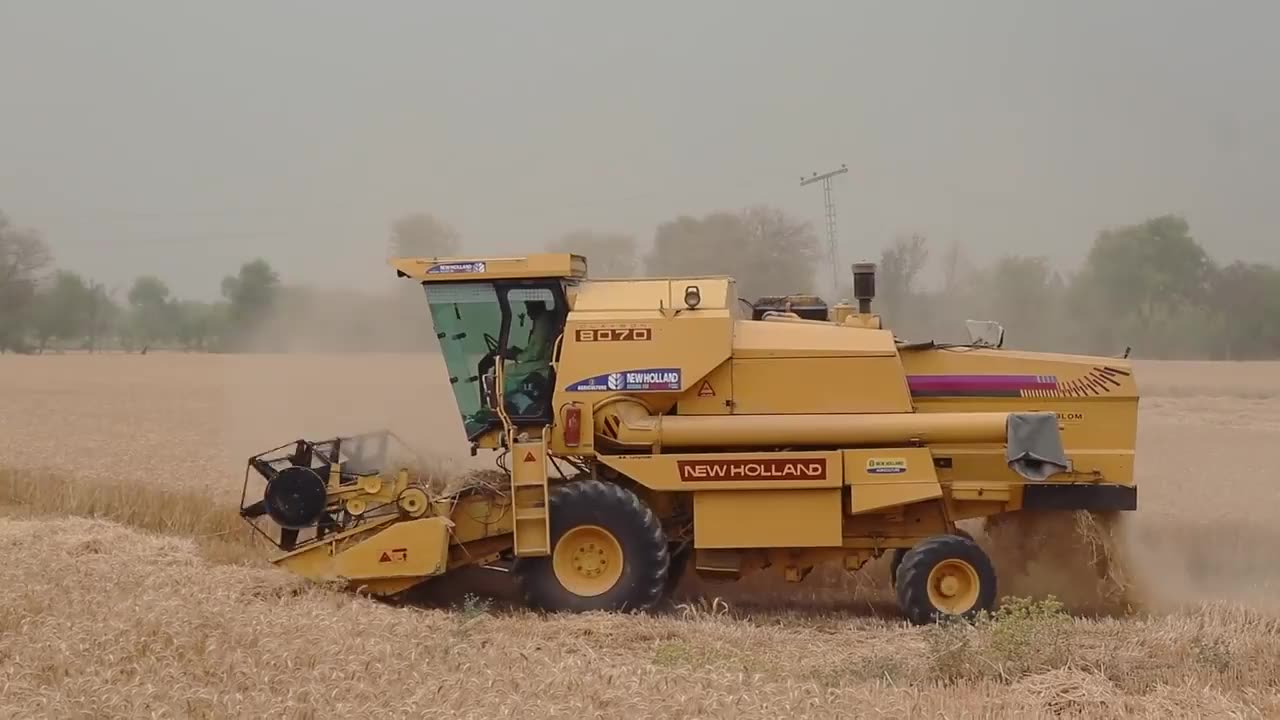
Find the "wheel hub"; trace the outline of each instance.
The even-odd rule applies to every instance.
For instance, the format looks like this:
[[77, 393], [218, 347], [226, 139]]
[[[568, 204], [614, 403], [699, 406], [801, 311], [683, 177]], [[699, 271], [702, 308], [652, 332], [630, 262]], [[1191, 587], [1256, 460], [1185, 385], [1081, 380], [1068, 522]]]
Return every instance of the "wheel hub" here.
[[613, 588], [621, 576], [623, 568], [623, 556], [620, 542], [607, 530], [598, 526], [578, 526], [567, 531], [557, 542], [553, 552], [552, 563], [557, 579], [565, 589], [577, 595], [587, 597], [603, 594]]
[[592, 541], [576, 548], [573, 555], [574, 568], [581, 574], [587, 577], [598, 577], [605, 572], [609, 563], [605, 547], [599, 547]]
[[948, 559], [935, 566], [929, 575], [928, 592], [930, 601], [935, 608], [949, 614], [958, 615], [966, 613], [976, 605], [980, 596], [981, 583], [977, 570], [967, 561], [956, 559]]

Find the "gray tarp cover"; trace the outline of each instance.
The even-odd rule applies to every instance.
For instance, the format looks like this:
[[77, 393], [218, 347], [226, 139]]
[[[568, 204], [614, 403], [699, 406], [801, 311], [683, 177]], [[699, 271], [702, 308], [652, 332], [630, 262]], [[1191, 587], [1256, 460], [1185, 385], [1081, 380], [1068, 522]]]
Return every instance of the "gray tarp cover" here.
[[1027, 479], [1036, 481], [1045, 479], [1057, 473], [1067, 471], [1069, 467], [1060, 436], [1057, 418], [1054, 413], [1042, 412], [1038, 413], [1010, 413], [1007, 422], [1007, 442], [1006, 459], [1010, 468]]

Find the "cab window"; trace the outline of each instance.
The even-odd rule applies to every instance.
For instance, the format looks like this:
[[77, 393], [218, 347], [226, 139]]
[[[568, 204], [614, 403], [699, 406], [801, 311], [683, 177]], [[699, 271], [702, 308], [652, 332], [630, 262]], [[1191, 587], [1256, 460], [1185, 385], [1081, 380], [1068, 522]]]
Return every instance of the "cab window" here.
[[485, 375], [496, 391], [497, 363], [502, 363], [504, 409], [514, 421], [550, 422], [554, 379], [551, 364], [555, 343], [562, 330], [566, 313], [562, 291], [557, 282], [544, 285], [510, 285], [503, 283], [426, 283], [426, 293], [433, 321], [453, 392], [468, 438], [473, 439], [498, 423], [499, 417], [489, 406], [485, 393]]

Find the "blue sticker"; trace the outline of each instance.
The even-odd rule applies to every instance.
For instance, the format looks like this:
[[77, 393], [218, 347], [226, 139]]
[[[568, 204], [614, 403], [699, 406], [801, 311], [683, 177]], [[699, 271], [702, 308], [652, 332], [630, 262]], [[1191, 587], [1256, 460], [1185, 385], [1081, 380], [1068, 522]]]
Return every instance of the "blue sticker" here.
[[566, 391], [589, 391], [610, 392], [627, 391], [632, 392], [641, 391], [673, 391], [682, 389], [681, 370], [676, 368], [651, 368], [604, 374], [591, 377], [569, 385]]
[[473, 262], [466, 262], [444, 263], [432, 266], [426, 273], [430, 274], [469, 273], [486, 273], [486, 263], [482, 261], [475, 261]]

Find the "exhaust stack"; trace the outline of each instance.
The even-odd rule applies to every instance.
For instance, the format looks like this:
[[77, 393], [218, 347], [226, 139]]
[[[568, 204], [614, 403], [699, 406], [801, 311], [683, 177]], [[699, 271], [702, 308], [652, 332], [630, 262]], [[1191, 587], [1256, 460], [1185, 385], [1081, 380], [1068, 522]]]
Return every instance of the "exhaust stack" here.
[[854, 281], [853, 294], [858, 303], [858, 313], [864, 315], [869, 315], [871, 311], [871, 303], [875, 296], [875, 284], [876, 264], [871, 262], [860, 262], [852, 265], [852, 269]]

